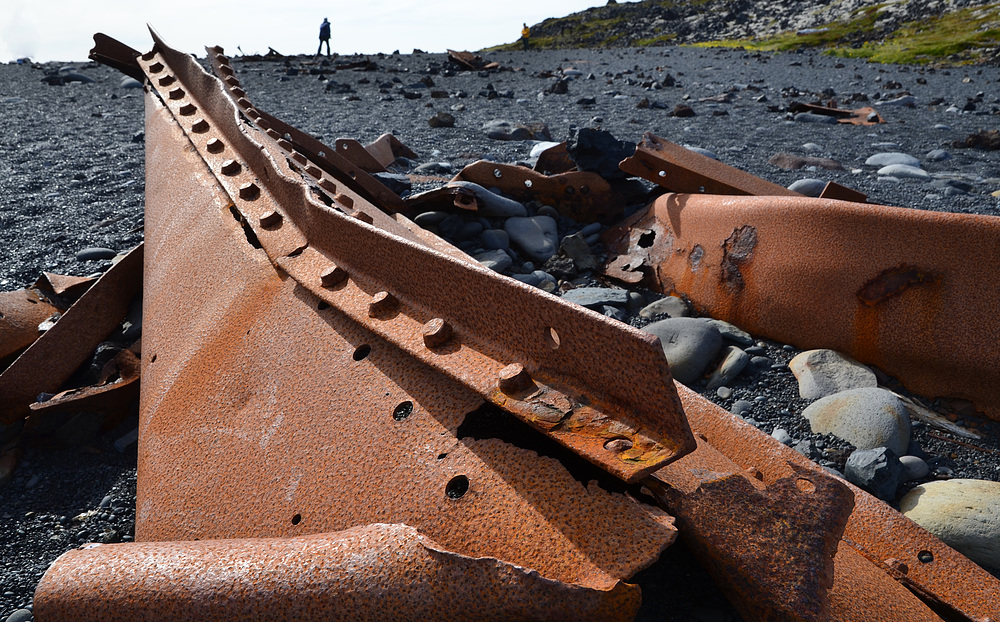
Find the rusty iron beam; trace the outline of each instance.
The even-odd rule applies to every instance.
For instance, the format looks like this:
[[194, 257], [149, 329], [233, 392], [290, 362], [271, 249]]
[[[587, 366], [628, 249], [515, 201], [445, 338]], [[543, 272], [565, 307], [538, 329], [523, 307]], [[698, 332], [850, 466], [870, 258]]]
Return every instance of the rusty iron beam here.
[[[834, 581], [828, 593], [827, 619], [850, 620], [934, 620], [943, 611], [947, 620], [995, 621], [1000, 594], [1000, 581], [883, 502], [843, 480], [839, 483], [853, 493], [854, 502], [834, 558]], [[677, 386], [688, 419], [699, 440], [699, 449], [653, 474], [652, 490], [665, 485], [688, 492], [707, 471], [719, 474], [740, 473], [768, 489], [779, 483], [793, 481], [805, 497], [823, 489], [815, 484], [831, 476], [801, 454], [683, 386]], [[781, 603], [781, 592], [768, 592], [773, 598], [754, 597], [753, 593], [739, 594], [746, 580], [757, 586], [779, 586], [782, 573], [773, 566], [758, 564], [752, 553], [740, 550], [740, 543], [730, 533], [728, 550], [712, 550], [726, 546], [726, 539], [713, 529], [720, 519], [702, 512], [692, 514], [689, 510], [704, 491], [697, 490], [677, 503], [665, 503], [667, 510], [676, 514], [682, 534], [704, 545], [695, 553], [709, 558], [707, 568], [720, 567], [715, 558], [739, 560], [719, 576], [719, 584], [737, 593], [733, 600], [753, 619], [790, 619], [783, 617], [759, 616], [763, 607]], [[732, 522], [732, 531], [743, 530], [756, 519], [731, 510], [724, 516]], [[707, 510], [723, 511], [721, 501], [713, 506], [710, 499]], [[733, 502], [743, 505], [747, 497], [733, 497]], [[804, 476], [812, 486], [799, 483]], [[758, 542], [752, 535], [745, 542]], [[784, 483], [785, 490], [795, 493]]]
[[562, 142], [543, 151], [539, 155], [535, 165], [534, 170], [540, 173], [549, 174], [558, 174], [576, 170], [576, 163], [569, 154], [566, 142]]
[[340, 184], [339, 188], [332, 191], [352, 202], [371, 202], [387, 212], [396, 212], [404, 210], [402, 199], [382, 183], [349, 159], [338, 153], [336, 148], [327, 146], [314, 137], [257, 108], [248, 100], [234, 69], [220, 46], [205, 49], [214, 71], [226, 86], [226, 92], [237, 104], [247, 120], [276, 140], [285, 140], [290, 146], [289, 155], [318, 179], [324, 172], [338, 180]]
[[804, 348], [831, 348], [897, 377], [909, 389], [923, 395], [967, 398], [993, 419], [1000, 418], [1000, 322], [993, 310], [1000, 306], [1000, 291], [983, 285], [994, 281], [993, 268], [1000, 264], [1000, 218], [927, 211], [804, 197], [738, 197], [667, 194], [608, 234], [604, 239], [613, 256], [607, 272], [661, 291], [685, 293], [700, 311], [738, 325], [749, 332]]
[[90, 52], [89, 57], [95, 61], [110, 66], [140, 82], [144, 82], [146, 76], [139, 67], [136, 59], [141, 53], [133, 48], [102, 33], [94, 33], [95, 46]]
[[90, 356], [98, 344], [110, 334], [122, 321], [132, 300], [142, 288], [143, 248], [141, 244], [128, 253], [91, 286], [62, 316], [50, 329], [23, 352], [0, 376], [0, 422], [10, 424], [30, 414], [30, 405], [36, 401], [36, 396], [43, 392], [56, 393], [61, 386]]
[[620, 218], [624, 208], [624, 199], [613, 191], [609, 183], [597, 173], [577, 171], [567, 172], [549, 176], [525, 167], [481, 160], [465, 166], [452, 180], [473, 182], [485, 188], [498, 188], [507, 196], [518, 201], [536, 200], [554, 207], [562, 214], [580, 222], [613, 222]]
[[636, 586], [618, 584], [609, 588], [586, 588], [548, 579], [535, 572], [493, 558], [474, 558], [447, 550], [413, 528], [396, 524], [371, 524], [339, 532], [284, 538], [91, 545], [64, 554], [52, 564], [35, 591], [34, 610], [35, 620], [119, 621], [152, 620], [193, 621], [216, 620], [395, 620], [421, 622], [428, 620], [560, 620], [631, 621], [640, 603]]
[[[536, 433], [539, 428], [582, 454], [600, 452], [595, 462], [633, 480], [658, 467], [659, 455], [643, 463], [656, 428], [679, 426], [678, 436], [660, 436], [673, 459], [693, 445], [657, 340], [482, 268], [432, 251], [315, 199], [277, 140], [253, 125], [238, 122], [237, 107], [221, 85], [186, 54], [171, 49], [154, 35], [157, 46], [140, 60], [154, 88], [146, 96], [147, 243], [136, 535], [138, 541], [291, 537], [378, 522], [408, 523], [456, 554], [502, 560], [578, 586], [626, 593], [620, 582], [653, 562], [674, 537], [673, 519], [658, 509], [592, 483], [585, 487], [549, 453], [560, 449]], [[627, 360], [641, 363], [642, 384], [623, 395], [601, 372]], [[475, 431], [501, 415], [507, 419], [495, 434]], [[175, 313], [183, 300], [196, 301], [193, 313]]]
[[394, 136], [386, 133], [365, 147], [357, 140], [350, 138], [338, 138], [335, 142], [337, 153], [346, 158], [363, 170], [369, 173], [383, 172], [399, 157], [414, 159], [419, 157]]
[[638, 144], [634, 155], [622, 161], [619, 167], [624, 171], [652, 182], [673, 192], [736, 195], [801, 196], [800, 194], [688, 149], [647, 132]]

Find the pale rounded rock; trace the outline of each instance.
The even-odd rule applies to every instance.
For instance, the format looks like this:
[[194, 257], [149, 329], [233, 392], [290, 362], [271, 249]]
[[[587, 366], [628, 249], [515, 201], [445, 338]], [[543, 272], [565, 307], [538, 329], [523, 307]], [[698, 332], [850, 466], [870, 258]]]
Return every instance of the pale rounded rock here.
[[867, 367], [848, 357], [833, 350], [825, 349], [804, 351], [795, 357], [787, 364], [799, 383], [799, 393], [801, 398], [814, 400], [846, 390], [865, 387], [877, 387], [876, 375]]
[[910, 435], [910, 420], [904, 404], [891, 392], [878, 388], [859, 388], [840, 392], [823, 398], [809, 405], [801, 414], [809, 421], [813, 432], [832, 434], [852, 444], [859, 450], [867, 450], [879, 447], [888, 447], [897, 455], [903, 455], [908, 447]]
[[651, 318], [657, 315], [665, 314], [672, 318], [679, 317], [689, 317], [690, 311], [685, 301], [679, 297], [675, 296], [666, 296], [647, 305], [640, 310], [639, 315], [645, 318]]
[[723, 352], [722, 360], [718, 366], [713, 372], [708, 381], [707, 388], [712, 389], [724, 386], [739, 375], [747, 365], [750, 357], [741, 349], [735, 346], [726, 346]]
[[989, 568], [1000, 569], [1000, 483], [984, 480], [955, 479], [931, 482], [918, 486], [905, 495], [900, 502], [900, 509], [903, 514], [976, 563]]
[[907, 481], [919, 479], [927, 476], [929, 472], [929, 467], [924, 460], [917, 456], [910, 455], [900, 456], [899, 460], [905, 469], [906, 473]]
[[920, 161], [915, 157], [905, 153], [897, 152], [885, 152], [872, 155], [865, 161], [865, 165], [882, 167], [896, 164], [916, 167], [920, 167]]
[[906, 179], [931, 180], [931, 175], [919, 167], [900, 164], [891, 164], [880, 168], [876, 173], [880, 176], [887, 176], [902, 179]]

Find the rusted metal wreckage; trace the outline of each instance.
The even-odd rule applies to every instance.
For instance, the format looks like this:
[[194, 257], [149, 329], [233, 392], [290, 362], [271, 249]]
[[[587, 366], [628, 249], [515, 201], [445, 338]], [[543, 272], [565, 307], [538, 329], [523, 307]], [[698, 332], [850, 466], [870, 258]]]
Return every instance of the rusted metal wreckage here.
[[[443, 619], [632, 619], [641, 595], [628, 579], [655, 561], [680, 532], [747, 620], [1000, 620], [1000, 582], [882, 502], [833, 475], [672, 380], [657, 339], [483, 268], [388, 205], [380, 204], [360, 165], [329, 158], [334, 152], [252, 106], [220, 48], [207, 50], [218, 78], [154, 35], [154, 49], [142, 55], [99, 34], [93, 55], [146, 82], [147, 214], [143, 266], [143, 327], [136, 543], [87, 546], [58, 558], [37, 587], [34, 610], [37, 620], [342, 619]], [[795, 211], [812, 200], [668, 194], [618, 232], [645, 254], [610, 268], [627, 280], [633, 275], [683, 292], [684, 278], [671, 276], [670, 254], [677, 249], [689, 271], [694, 253], [685, 236], [706, 236], [699, 264], [723, 270], [716, 289], [750, 297], [771, 241], [763, 220], [747, 235], [742, 210], [758, 219]], [[741, 299], [698, 304], [739, 318]], [[864, 207], [824, 200], [827, 213], [865, 214]], [[720, 239], [724, 220], [714, 210], [743, 223]], [[901, 287], [921, 291], [924, 281], [903, 277]], [[919, 223], [921, 217], [889, 212], [896, 219]], [[935, 268], [933, 284], [951, 282]]]

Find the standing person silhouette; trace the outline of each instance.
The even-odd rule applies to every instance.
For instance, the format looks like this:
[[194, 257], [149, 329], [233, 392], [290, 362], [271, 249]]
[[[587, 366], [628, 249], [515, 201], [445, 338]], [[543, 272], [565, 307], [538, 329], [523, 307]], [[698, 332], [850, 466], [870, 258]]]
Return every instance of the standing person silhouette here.
[[524, 51], [528, 50], [529, 44], [530, 34], [530, 30], [526, 23], [523, 23], [523, 27], [521, 33], [521, 38]]
[[331, 25], [327, 18], [324, 18], [320, 28], [319, 41], [320, 41], [316, 56], [320, 56], [323, 45], [325, 42], [327, 51], [327, 56], [331, 55], [330, 47], [331, 29]]

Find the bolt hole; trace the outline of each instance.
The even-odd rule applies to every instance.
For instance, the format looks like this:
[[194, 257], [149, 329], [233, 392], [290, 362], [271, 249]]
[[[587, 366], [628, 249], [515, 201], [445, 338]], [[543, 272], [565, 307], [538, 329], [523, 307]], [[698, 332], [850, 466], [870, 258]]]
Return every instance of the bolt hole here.
[[326, 302], [321, 300], [318, 304], [316, 309], [321, 311], [326, 309], [330, 307], [330, 305]]
[[300, 523], [302, 519], [301, 514], [296, 513], [291, 519], [291, 523], [294, 525], [298, 525]]
[[666, 177], [666, 173], [663, 169], [658, 172], [658, 176], [662, 178], [665, 177]]
[[460, 475], [451, 479], [446, 486], [445, 495], [451, 499], [459, 499], [465, 495], [469, 487], [469, 481], [466, 475]]
[[801, 491], [808, 494], [811, 494], [815, 492], [816, 488], [815, 484], [811, 481], [805, 478], [798, 478], [795, 482], [796, 487]]
[[154, 354], [150, 357], [150, 363], [154, 363], [156, 360], [158, 355]]
[[413, 412], [413, 403], [410, 401], [404, 401], [395, 408], [393, 412], [393, 420], [400, 421], [407, 419]]
[[448, 454], [446, 453], [439, 453], [437, 457], [438, 460], [441, 460], [447, 457]]
[[525, 179], [524, 184], [526, 188], [531, 188], [532, 186], [532, 181], [530, 180], [526, 180]]
[[547, 330], [545, 337], [545, 341], [549, 348], [553, 350], [558, 349], [561, 344], [561, 340], [559, 335], [555, 329], [550, 326]]
[[615, 438], [605, 442], [604, 447], [607, 451], [618, 452], [627, 451], [633, 447], [633, 443], [630, 439], [624, 438]]
[[934, 559], [933, 555], [930, 551], [926, 550], [921, 550], [917, 556], [918, 560], [922, 563], [931, 563]]
[[356, 361], [360, 361], [366, 358], [370, 354], [371, 350], [371, 346], [367, 344], [363, 344], [356, 349], [353, 354], [353, 359]]
[[647, 231], [639, 236], [637, 243], [640, 248], [650, 248], [654, 244], [656, 237], [656, 233], [653, 231]]
[[706, 189], [705, 190], [705, 186], [699, 186], [698, 191], [700, 193], [705, 193]]

